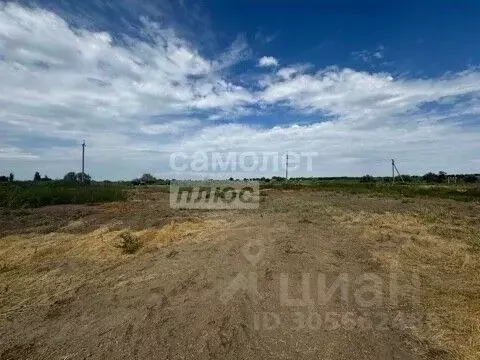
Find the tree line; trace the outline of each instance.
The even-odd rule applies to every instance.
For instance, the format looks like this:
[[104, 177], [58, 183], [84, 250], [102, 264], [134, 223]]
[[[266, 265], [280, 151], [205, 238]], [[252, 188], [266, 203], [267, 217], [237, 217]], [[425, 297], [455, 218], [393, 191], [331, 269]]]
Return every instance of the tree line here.
[[[429, 172], [422, 176], [412, 175], [401, 175], [401, 177], [396, 177], [396, 182], [415, 183], [454, 183], [458, 182], [463, 183], [475, 183], [480, 182], [480, 174], [448, 174], [443, 171], [437, 173]], [[365, 175], [361, 177], [292, 177], [288, 179], [291, 181], [348, 181], [371, 182], [392, 182], [391, 176], [377, 176]], [[157, 178], [149, 173], [145, 173], [139, 179], [138, 177], [129, 182], [134, 185], [154, 184], [161, 185], [169, 185], [171, 180]], [[68, 182], [83, 182], [88, 184], [92, 181], [89, 174], [77, 172], [71, 171], [64, 175], [63, 181]], [[274, 176], [270, 178], [266, 177], [248, 178], [243, 178], [243, 181], [256, 181], [267, 183], [270, 182], [281, 182], [286, 181], [286, 177]], [[33, 177], [33, 182], [52, 181], [46, 174], [42, 176], [37, 170]], [[14, 174], [10, 172], [9, 176], [0, 176], [0, 182], [14, 182], [15, 178]], [[241, 179], [230, 177], [228, 181], [242, 181]]]
[[[88, 183], [92, 180], [89, 174], [83, 174], [83, 178], [81, 173], [76, 173], [72, 171], [67, 173], [63, 178], [63, 181], [74, 182], [81, 182], [83, 179], [83, 182]], [[34, 174], [33, 179], [34, 182], [42, 182], [51, 181], [53, 180], [46, 175], [41, 176], [40, 172], [36, 171]], [[6, 176], [0, 175], [0, 182], [15, 182], [15, 177], [14, 173], [10, 173], [8, 177]]]

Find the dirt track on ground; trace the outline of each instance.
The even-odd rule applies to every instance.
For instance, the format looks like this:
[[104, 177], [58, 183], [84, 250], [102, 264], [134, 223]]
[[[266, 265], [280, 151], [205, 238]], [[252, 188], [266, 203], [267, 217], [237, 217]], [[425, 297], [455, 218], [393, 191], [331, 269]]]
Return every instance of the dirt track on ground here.
[[[0, 288], [0, 359], [80, 359], [84, 358], [173, 359], [371, 359], [478, 358], [480, 313], [479, 253], [475, 240], [480, 238], [480, 204], [418, 199], [409, 201], [330, 193], [299, 191], [267, 191], [259, 211], [175, 211], [168, 208], [168, 194], [151, 192], [125, 203], [96, 206], [57, 207], [23, 211], [21, 215], [9, 212], [4, 214], [2, 221]], [[136, 254], [126, 255], [116, 246], [119, 234], [129, 229], [144, 244]], [[348, 292], [342, 299], [340, 287]], [[325, 277], [326, 292], [320, 287]]]

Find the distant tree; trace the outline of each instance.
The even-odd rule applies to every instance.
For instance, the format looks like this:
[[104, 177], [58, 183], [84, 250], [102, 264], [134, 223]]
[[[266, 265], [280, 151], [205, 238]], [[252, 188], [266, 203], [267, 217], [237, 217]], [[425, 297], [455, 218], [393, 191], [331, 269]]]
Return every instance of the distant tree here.
[[427, 173], [428, 174], [423, 175], [423, 180], [430, 183], [435, 182], [437, 182], [438, 175], [435, 174], [431, 172]]
[[14, 181], [14, 175], [15, 174], [11, 173], [9, 175], [9, 181], [12, 182]]
[[74, 172], [69, 172], [64, 176], [63, 180], [65, 181], [74, 182], [77, 180], [76, 175], [76, 173]]
[[5, 182], [9, 181], [9, 178], [6, 176], [0, 176], [0, 182]]
[[51, 177], [50, 179], [47, 175], [43, 175], [45, 176], [40, 180], [45, 181], [51, 181]]
[[366, 175], [360, 178], [360, 182], [374, 182], [375, 180], [376, 179], [372, 176], [370, 175]]
[[140, 179], [140, 181], [145, 183], [150, 184], [155, 183], [156, 180], [155, 177], [148, 173], [144, 173]]
[[235, 178], [231, 177], [230, 176], [229, 181], [234, 181], [234, 179]]
[[474, 183], [478, 181], [478, 177], [476, 175], [470, 174], [468, 174], [463, 177], [464, 182], [469, 183]]
[[437, 179], [438, 182], [442, 182], [446, 181], [447, 177], [447, 173], [443, 171], [439, 171]]
[[413, 179], [411, 175], [402, 175], [404, 181], [408, 183], [413, 181]]
[[35, 181], [41, 181], [41, 177], [39, 172], [37, 172], [39, 171], [35, 172], [33, 181], [34, 180]]
[[[63, 179], [64, 181], [73, 182], [81, 182], [82, 180], [82, 172], [76, 173], [72, 171], [66, 174]], [[83, 182], [88, 184], [89, 183], [91, 182], [91, 178], [90, 175], [84, 173], [83, 176]]]
[[91, 182], [91, 178], [89, 174], [84, 173], [82, 178], [82, 172], [80, 172], [75, 175], [75, 177], [77, 182], [82, 182], [83, 179], [83, 182], [89, 184]]

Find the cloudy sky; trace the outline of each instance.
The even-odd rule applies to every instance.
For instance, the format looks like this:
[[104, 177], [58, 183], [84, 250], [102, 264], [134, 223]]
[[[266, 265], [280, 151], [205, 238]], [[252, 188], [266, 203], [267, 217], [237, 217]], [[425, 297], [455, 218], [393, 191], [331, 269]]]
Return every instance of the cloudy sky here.
[[480, 30], [480, 5], [473, 1], [364, 1], [204, 1], [174, 0], [170, 1], [100, 0], [78, 1], [0, 2], [0, 174], [14, 172], [17, 178], [32, 178], [35, 170], [54, 178], [73, 170], [80, 171], [82, 139], [87, 141], [86, 171], [95, 179], [132, 179], [147, 171], [161, 178], [179, 178], [229, 176], [240, 177], [281, 175], [283, 171], [270, 167], [248, 173], [238, 169], [219, 174], [198, 173], [170, 168], [171, 153], [193, 154], [198, 151], [225, 154], [232, 152], [317, 152], [312, 169], [301, 167], [292, 171], [291, 176], [387, 175], [390, 171], [390, 159], [394, 157], [401, 172], [415, 174], [442, 170], [451, 173], [480, 173], [480, 51], [478, 37]]

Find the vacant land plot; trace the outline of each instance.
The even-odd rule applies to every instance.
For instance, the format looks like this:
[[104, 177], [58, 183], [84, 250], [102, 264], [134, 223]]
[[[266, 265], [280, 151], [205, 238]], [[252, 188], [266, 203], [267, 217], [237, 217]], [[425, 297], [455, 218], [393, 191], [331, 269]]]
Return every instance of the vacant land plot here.
[[154, 358], [159, 359], [276, 359], [281, 358], [346, 359], [480, 359], [480, 203], [441, 199], [395, 199], [369, 195], [305, 190], [264, 190], [260, 209], [244, 211], [198, 211], [169, 209], [167, 193], [144, 187], [131, 193], [128, 202], [93, 205], [62, 205], [31, 209], [0, 210], [0, 359]]

